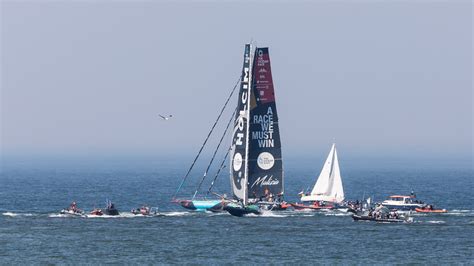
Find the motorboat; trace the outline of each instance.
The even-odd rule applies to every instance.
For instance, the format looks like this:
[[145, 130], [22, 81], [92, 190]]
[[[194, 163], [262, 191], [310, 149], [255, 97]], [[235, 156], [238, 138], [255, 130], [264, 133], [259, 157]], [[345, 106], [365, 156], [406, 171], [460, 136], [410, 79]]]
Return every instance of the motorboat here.
[[97, 208], [94, 208], [90, 213], [90, 215], [97, 216], [102, 216], [103, 214], [102, 210]]
[[106, 208], [104, 212], [105, 215], [115, 216], [119, 215], [119, 211], [116, 209], [114, 204], [110, 201], [108, 201], [107, 204]]
[[64, 209], [60, 211], [60, 214], [65, 215], [73, 215], [80, 216], [84, 215], [84, 211], [78, 208], [77, 207], [76, 202], [72, 202], [70, 206], [69, 207]]
[[389, 209], [392, 209], [404, 211], [411, 211], [416, 209], [417, 208], [422, 208], [426, 206], [426, 204], [416, 199], [416, 196], [412, 195], [392, 195], [387, 199], [381, 203], [381, 204]]
[[445, 209], [434, 209], [433, 205], [427, 205], [427, 206], [420, 208], [415, 208], [415, 211], [419, 213], [447, 213], [447, 210]]
[[326, 204], [322, 202], [316, 201], [310, 204], [296, 203], [291, 203], [290, 205], [296, 210], [323, 210], [323, 209], [327, 210], [334, 209], [334, 205], [330, 204]]

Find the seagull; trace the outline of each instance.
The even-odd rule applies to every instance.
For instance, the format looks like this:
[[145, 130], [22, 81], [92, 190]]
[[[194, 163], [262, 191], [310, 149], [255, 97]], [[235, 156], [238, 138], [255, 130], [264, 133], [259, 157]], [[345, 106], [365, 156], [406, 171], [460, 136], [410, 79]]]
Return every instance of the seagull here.
[[160, 117], [164, 120], [168, 120], [172, 118], [172, 115], [164, 116], [160, 114], [159, 113], [159, 117]]

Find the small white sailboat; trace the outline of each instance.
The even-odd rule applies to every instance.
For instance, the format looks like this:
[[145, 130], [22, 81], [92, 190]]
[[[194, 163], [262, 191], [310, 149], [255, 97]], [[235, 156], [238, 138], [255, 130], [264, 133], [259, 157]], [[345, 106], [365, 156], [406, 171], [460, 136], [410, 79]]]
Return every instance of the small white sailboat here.
[[339, 166], [337, 153], [335, 144], [334, 142], [315, 185], [309, 195], [305, 195], [301, 197], [301, 202], [327, 202], [337, 204], [341, 204], [344, 200], [344, 193], [340, 171]]

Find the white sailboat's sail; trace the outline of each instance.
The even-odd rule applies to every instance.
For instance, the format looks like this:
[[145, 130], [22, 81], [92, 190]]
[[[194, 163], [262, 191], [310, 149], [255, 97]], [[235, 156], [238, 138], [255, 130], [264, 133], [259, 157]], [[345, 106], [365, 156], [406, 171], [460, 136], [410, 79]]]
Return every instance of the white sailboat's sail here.
[[323, 201], [339, 203], [344, 200], [344, 194], [340, 172], [336, 148], [335, 149], [335, 144], [333, 144], [323, 167], [315, 185], [312, 190], [310, 195], [301, 197], [301, 201]]
[[334, 202], [339, 203], [343, 201], [344, 199], [344, 192], [343, 188], [341, 175], [340, 172], [338, 159], [337, 152], [335, 146], [334, 147], [334, 159], [333, 163], [334, 167], [332, 178], [333, 176], [333, 184], [331, 194], [331, 196], [333, 196], [335, 200]]

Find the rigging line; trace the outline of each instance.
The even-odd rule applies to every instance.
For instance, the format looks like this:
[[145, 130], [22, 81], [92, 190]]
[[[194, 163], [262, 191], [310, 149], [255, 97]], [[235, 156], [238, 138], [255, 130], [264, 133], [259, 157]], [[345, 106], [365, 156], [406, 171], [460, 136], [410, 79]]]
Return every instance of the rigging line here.
[[174, 194], [172, 199], [175, 199], [180, 190], [184, 184], [201, 153], [208, 140], [214, 129], [216, 125], [224, 111], [235, 90], [240, 82], [241, 78], [241, 76], [240, 75], [230, 94], [227, 99], [211, 129], [201, 147], [198, 153], [192, 163], [186, 174], [183, 178], [178, 188]]
[[203, 183], [212, 164], [221, 145], [223, 140], [227, 133], [229, 129], [229, 127], [231, 123], [234, 119], [234, 117], [237, 111], [237, 107], [233, 112], [227, 124], [223, 134], [222, 135], [217, 146], [209, 163], [198, 186], [194, 194], [192, 199], [194, 199], [196, 196]]
[[209, 195], [219, 175], [221, 170], [225, 168], [225, 165], [224, 165], [227, 159], [228, 155], [230, 152], [231, 148], [229, 148], [226, 153], [217, 172], [206, 194], [206, 196]]

